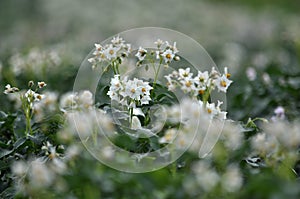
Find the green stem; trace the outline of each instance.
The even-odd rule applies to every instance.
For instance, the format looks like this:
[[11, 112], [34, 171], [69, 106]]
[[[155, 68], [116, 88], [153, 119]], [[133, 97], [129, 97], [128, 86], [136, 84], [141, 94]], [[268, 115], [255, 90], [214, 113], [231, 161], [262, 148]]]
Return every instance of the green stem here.
[[[158, 76], [161, 66], [162, 62], [162, 59], [160, 59], [160, 62], [157, 70], [155, 70], [155, 76], [153, 84], [153, 87], [157, 86], [156, 85], [156, 83]], [[153, 65], [154, 69], [155, 69], [154, 63]]]
[[118, 74], [116, 70], [114, 65], [114, 61], [112, 61], [111, 65], [115, 75], [117, 75]]
[[130, 113], [130, 129], [132, 126], [132, 122], [133, 112], [133, 108], [131, 107], [129, 111]]
[[207, 102], [210, 96], [211, 90], [211, 85], [204, 94], [202, 99], [203, 101], [204, 106], [206, 106], [206, 102]]

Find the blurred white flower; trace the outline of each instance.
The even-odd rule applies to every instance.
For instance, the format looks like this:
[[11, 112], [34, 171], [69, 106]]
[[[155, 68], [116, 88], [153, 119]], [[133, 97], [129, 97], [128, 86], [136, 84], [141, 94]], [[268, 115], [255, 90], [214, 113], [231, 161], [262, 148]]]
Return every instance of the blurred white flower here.
[[222, 187], [228, 192], [235, 192], [239, 191], [243, 184], [243, 179], [239, 168], [235, 165], [229, 165], [225, 173], [222, 177]]
[[274, 123], [269, 123], [265, 124], [263, 128], [268, 138], [269, 137], [273, 137], [279, 142], [281, 146], [288, 149], [292, 149], [296, 150], [297, 148], [300, 144], [300, 131], [299, 133], [300, 126], [297, 120], [292, 123], [288, 123], [287, 121], [278, 121]]
[[171, 129], [167, 129], [164, 135], [164, 136], [159, 139], [159, 143], [172, 143], [176, 136], [178, 131], [178, 129], [172, 128]]
[[24, 176], [24, 174], [25, 176], [27, 172], [29, 167], [28, 166], [24, 161], [16, 161], [18, 162], [14, 162], [12, 165], [12, 173], [20, 177]]
[[255, 68], [251, 67], [249, 67], [246, 69], [246, 73], [247, 77], [250, 81], [254, 81], [256, 79], [257, 75]]
[[242, 131], [242, 127], [230, 121], [225, 121], [221, 137], [223, 138], [226, 148], [233, 150], [237, 150], [243, 143], [244, 135], [243, 137]]
[[42, 81], [43, 82], [38, 82], [38, 87], [40, 88], [42, 88], [48, 85], [46, 83]]
[[278, 106], [274, 111], [275, 115], [271, 117], [271, 121], [275, 122], [279, 120], [284, 120], [285, 118], [285, 111], [283, 107], [282, 106]]
[[14, 93], [18, 91], [19, 91], [19, 89], [15, 87], [11, 87], [10, 83], [9, 85], [8, 83], [5, 87], [4, 94]]
[[45, 187], [50, 186], [55, 178], [53, 171], [50, 170], [45, 163], [37, 159], [37, 160], [31, 162], [31, 164], [29, 174], [29, 180], [32, 186], [33, 185], [35, 187]]
[[78, 101], [77, 103], [84, 108], [88, 108], [92, 106], [94, 104], [94, 100], [93, 95], [90, 91], [86, 90], [82, 91], [78, 94]]
[[220, 177], [216, 171], [211, 167], [210, 163], [204, 160], [200, 160], [192, 166], [192, 170], [195, 174], [195, 175], [197, 182], [203, 190], [208, 192], [212, 190], [219, 182], [220, 181]]
[[160, 39], [158, 39], [158, 40], [153, 43], [157, 46], [158, 50], [164, 43], [165, 42]]
[[271, 85], [272, 83], [272, 81], [269, 74], [267, 73], [263, 73], [262, 78], [263, 82], [267, 85]]

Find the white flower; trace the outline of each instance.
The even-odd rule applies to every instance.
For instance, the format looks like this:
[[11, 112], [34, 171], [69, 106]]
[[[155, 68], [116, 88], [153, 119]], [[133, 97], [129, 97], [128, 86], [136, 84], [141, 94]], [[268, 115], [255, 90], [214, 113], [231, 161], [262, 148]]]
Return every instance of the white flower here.
[[150, 86], [149, 83], [150, 82], [147, 82], [139, 81], [137, 85], [138, 87], [139, 92], [142, 93], [143, 96], [146, 96], [144, 95], [149, 96], [150, 94], [150, 90], [154, 88]]
[[113, 45], [110, 45], [104, 50], [103, 54], [104, 52], [105, 57], [109, 60], [115, 59], [117, 56], [117, 52], [121, 49], [118, 47], [113, 47]]
[[118, 35], [117, 37], [113, 37], [113, 40], [112, 38], [111, 43], [117, 46], [122, 46], [125, 42], [123, 38], [122, 38]]
[[45, 187], [51, 185], [54, 179], [54, 173], [47, 167], [45, 163], [39, 160], [36, 160], [31, 163], [30, 174], [29, 172], [30, 182], [34, 187]]
[[208, 103], [207, 101], [206, 107], [207, 113], [211, 115], [213, 118], [218, 112], [218, 111], [215, 105], [215, 103]]
[[224, 70], [224, 75], [228, 78], [232, 77], [231, 76], [231, 75], [228, 71], [228, 67], [225, 67]]
[[223, 76], [217, 78], [215, 81], [215, 85], [217, 86], [218, 90], [226, 93], [226, 92], [228, 88], [232, 82], [232, 81], [228, 79], [225, 75], [221, 75]]
[[267, 85], [271, 85], [272, 83], [272, 81], [269, 74], [267, 73], [263, 73], [263, 74], [262, 78], [264, 83]]
[[144, 95], [146, 96], [142, 96], [141, 101], [140, 99], [141, 105], [148, 104], [149, 104], [149, 101], [151, 101], [151, 97], [148, 95]]
[[78, 96], [78, 104], [79, 104], [85, 108], [91, 107], [94, 103], [93, 95], [90, 91], [86, 90], [85, 90], [81, 92], [80, 92]]
[[124, 97], [130, 97], [132, 99], [136, 100], [140, 100], [140, 95], [141, 97], [142, 93], [138, 88], [138, 84], [137, 86], [139, 80], [136, 78], [133, 79], [135, 80], [130, 80], [125, 83], [125, 88], [124, 92], [120, 92], [120, 94]]
[[28, 168], [28, 166], [25, 162], [21, 161], [16, 161], [18, 162], [14, 162], [14, 164], [12, 166], [12, 173], [20, 177], [24, 176], [27, 172]]
[[285, 118], [285, 111], [283, 107], [281, 106], [278, 107], [274, 110], [275, 116], [272, 116], [271, 121], [275, 122], [279, 120], [284, 120]]
[[198, 74], [194, 79], [196, 84], [198, 85], [205, 86], [209, 78], [209, 76], [208, 71], [203, 72], [199, 71], [198, 70]]
[[172, 128], [167, 130], [166, 131], [163, 137], [159, 139], [159, 143], [163, 144], [164, 143], [172, 143], [172, 142], [176, 136], [177, 132], [177, 129]]
[[111, 99], [112, 100], [119, 101], [119, 96], [118, 92], [117, 92], [114, 90], [110, 89], [107, 93], [107, 94]]
[[160, 39], [159, 39], [155, 42], [154, 43], [157, 47], [158, 48], [159, 48], [165, 43]]
[[181, 85], [181, 89], [185, 92], [190, 92], [196, 90], [194, 83], [194, 79], [188, 78], [186, 78], [180, 81], [180, 82], [182, 86]]
[[192, 169], [195, 174], [196, 179], [198, 183], [201, 187], [203, 189], [206, 191], [209, 191], [213, 189], [218, 183], [220, 179], [219, 175], [218, 174], [207, 161], [203, 160], [202, 161], [198, 161], [197, 163], [193, 165]]
[[194, 73], [190, 73], [190, 68], [182, 69], [181, 67], [178, 71], [178, 75], [179, 75], [178, 79], [180, 80], [183, 79], [187, 79], [185, 78], [189, 79], [192, 78], [193, 74]]
[[38, 87], [40, 88], [42, 88], [48, 85], [46, 83], [42, 81], [43, 82], [38, 82]]
[[257, 74], [256, 70], [252, 67], [248, 67], [246, 71], [247, 78], [251, 81], [254, 81], [256, 78]]
[[242, 127], [237, 124], [233, 124], [235, 123], [229, 121], [225, 121], [224, 126], [222, 132], [222, 137], [224, 137], [224, 141], [225, 145], [228, 149], [235, 150], [236, 150], [242, 145], [243, 141]]
[[175, 54], [179, 52], [176, 46], [176, 42], [173, 43], [173, 45], [170, 45], [167, 41], [166, 43], [168, 48], [170, 48], [173, 52]]
[[139, 60], [140, 61], [144, 60], [144, 58], [145, 58], [147, 54], [147, 50], [141, 47], [139, 47], [139, 49], [137, 53], [135, 55]]
[[19, 89], [15, 87], [11, 87], [11, 86], [12, 85], [8, 84], [4, 87], [6, 88], [4, 92], [4, 94], [14, 93], [15, 92], [19, 91]]
[[63, 109], [68, 108], [77, 107], [77, 100], [78, 98], [77, 93], [69, 92], [61, 96], [60, 101], [60, 107]]
[[27, 101], [31, 103], [31, 102], [36, 101], [40, 101], [38, 100], [42, 99], [43, 96], [37, 93], [36, 93], [30, 89], [24, 94], [25, 99], [26, 97], [27, 99]]
[[173, 79], [172, 81], [171, 76], [173, 74], [170, 74], [164, 77], [166, 78], [168, 82], [167, 81], [167, 86], [169, 91], [174, 91], [176, 87], [175, 83], [173, 83]]
[[155, 50], [156, 58], [157, 59], [159, 60], [161, 55], [161, 52], [157, 50], [156, 52]]
[[162, 53], [162, 57], [164, 58], [165, 63], [170, 63], [173, 59], [175, 55], [173, 51], [169, 49], [167, 50]]
[[235, 192], [239, 190], [242, 187], [243, 183], [243, 179], [240, 171], [238, 167], [234, 165], [230, 165], [227, 169], [226, 173], [222, 176], [222, 187], [228, 192]]

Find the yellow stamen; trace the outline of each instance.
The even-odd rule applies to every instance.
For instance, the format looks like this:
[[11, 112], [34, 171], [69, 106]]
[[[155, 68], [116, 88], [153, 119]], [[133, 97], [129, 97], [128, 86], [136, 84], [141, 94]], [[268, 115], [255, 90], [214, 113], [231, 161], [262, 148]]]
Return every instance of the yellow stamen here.
[[207, 111], [210, 115], [212, 112], [212, 110], [211, 109], [207, 109]]
[[113, 55], [114, 54], [114, 50], [110, 49], [112, 50], [109, 50], [109, 54]]
[[142, 91], [144, 94], [146, 91], [146, 90], [143, 86]]
[[228, 86], [227, 85], [226, 81], [222, 80], [220, 83], [220, 86], [224, 87]]
[[192, 82], [188, 81], [185, 83], [186, 87], [190, 87], [191, 85], [191, 83]]
[[50, 158], [48, 159], [52, 159], [51, 160], [55, 158], [55, 154], [51, 153], [50, 153], [48, 157]]
[[229, 74], [228, 72], [226, 75], [227, 78], [230, 78], [231, 76], [230, 72]]
[[135, 93], [135, 89], [131, 89], [131, 93]]
[[199, 90], [198, 93], [202, 95], [203, 95], [205, 91], [203, 90]]
[[179, 142], [180, 146], [184, 146], [185, 144], [185, 142], [182, 138]]
[[166, 54], [166, 58], [169, 59], [171, 59], [171, 54]]

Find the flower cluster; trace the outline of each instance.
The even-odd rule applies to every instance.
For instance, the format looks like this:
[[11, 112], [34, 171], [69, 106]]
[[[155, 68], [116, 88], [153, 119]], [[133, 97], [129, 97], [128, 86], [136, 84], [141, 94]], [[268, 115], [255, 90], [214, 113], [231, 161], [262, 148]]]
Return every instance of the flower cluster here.
[[[42, 88], [46, 86], [47, 84], [44, 82], [38, 82], [35, 90], [32, 90], [33, 85], [34, 87], [34, 83], [33, 81], [29, 81], [28, 86], [30, 87], [24, 94], [22, 93], [20, 97], [21, 101], [25, 100], [26, 101], [29, 103], [30, 108], [34, 107], [33, 106], [33, 102], [37, 102], [43, 99], [44, 97], [44, 95], [38, 93], [37, 91]], [[10, 83], [9, 85], [8, 83], [5, 87], [6, 88], [4, 92], [5, 94], [18, 93], [19, 91], [19, 89], [15, 87], [11, 87]]]
[[[19, 95], [19, 100], [21, 101], [21, 105], [26, 119], [26, 133], [27, 135], [32, 134], [31, 124], [31, 120], [33, 116], [34, 112], [34, 103], [38, 102], [44, 98], [45, 96], [37, 92], [41, 89], [43, 88], [47, 85], [46, 83], [42, 81], [37, 83], [36, 87], [35, 84], [33, 81], [29, 81], [28, 84], [29, 89], [25, 92], [23, 92], [19, 91], [19, 89], [15, 87], [11, 87], [11, 85], [10, 84], [6, 85], [4, 93], [7, 94], [14, 94], [18, 93]], [[35, 85], [35, 90], [34, 88]]]
[[94, 100], [93, 95], [90, 91], [86, 90], [82, 91], [78, 92], [80, 93], [74, 92], [68, 92], [61, 96], [60, 101], [60, 107], [63, 112], [65, 112], [70, 109], [87, 109], [92, 107], [94, 103]]
[[[164, 60], [165, 64], [167, 64], [171, 63], [172, 60], [176, 60], [177, 61], [180, 59], [179, 56], [175, 56], [177, 55], [175, 54], [179, 52], [176, 46], [176, 42], [172, 45], [167, 41], [163, 41], [159, 39], [153, 44], [155, 44], [157, 48], [155, 50], [150, 52], [151, 54], [155, 54], [155, 59], [160, 60]], [[135, 55], [139, 60], [140, 62], [144, 60], [147, 55], [147, 50], [141, 47], [139, 47], [139, 49], [137, 53]]]
[[127, 76], [122, 80], [120, 80], [120, 76], [119, 75], [115, 75], [111, 80], [110, 85], [111, 83], [111, 85], [108, 92], [107, 93], [113, 101], [114, 100], [120, 102], [120, 103], [129, 107], [135, 107], [136, 105], [140, 105], [149, 104], [150, 99], [151, 101], [150, 94], [150, 90], [154, 88], [149, 85], [149, 82], [145, 82], [136, 78], [132, 80], [127, 80]]
[[184, 92], [189, 93], [193, 96], [203, 95], [207, 92], [209, 93], [208, 94], [217, 87], [219, 92], [220, 91], [224, 92], [226, 93], [228, 88], [232, 82], [232, 81], [228, 79], [230, 77], [230, 73], [228, 73], [228, 69], [226, 66], [224, 69], [224, 74], [221, 74], [213, 67], [210, 73], [208, 73], [208, 71], [203, 72], [199, 71], [198, 72], [197, 76], [193, 76], [193, 73], [192, 73], [190, 68], [183, 69], [181, 68], [177, 71], [175, 71], [172, 73], [166, 76], [168, 89], [172, 91], [178, 86], [184, 91]]
[[19, 75], [24, 72], [28, 72], [33, 73], [37, 75], [40, 75], [44, 73], [44, 69], [46, 70], [50, 68], [53, 68], [53, 66], [57, 66], [61, 64], [62, 61], [60, 55], [60, 49], [56, 48], [53, 48], [49, 50], [44, 50], [36, 48], [32, 48], [27, 55], [23, 55], [19, 53], [18, 53], [14, 55], [9, 59], [9, 63], [11, 67], [13, 72], [15, 75]]
[[96, 43], [95, 45], [95, 49], [93, 53], [93, 57], [89, 58], [88, 61], [89, 62], [93, 65], [93, 68], [95, 68], [97, 64], [103, 61], [105, 61], [112, 62], [117, 60], [120, 62], [123, 58], [128, 57], [131, 51], [131, 44], [126, 43], [124, 39], [118, 36], [117, 37], [113, 37], [110, 44], [107, 44], [103, 46], [100, 44]]

